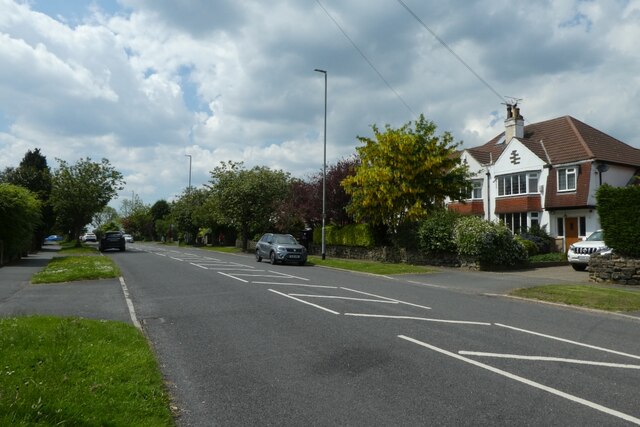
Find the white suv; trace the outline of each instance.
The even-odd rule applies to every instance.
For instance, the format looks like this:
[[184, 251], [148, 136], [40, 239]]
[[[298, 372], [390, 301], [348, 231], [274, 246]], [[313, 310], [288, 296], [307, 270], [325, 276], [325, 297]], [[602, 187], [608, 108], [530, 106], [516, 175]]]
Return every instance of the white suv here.
[[597, 230], [584, 240], [571, 245], [567, 253], [567, 260], [575, 270], [582, 271], [586, 269], [589, 263], [590, 255], [594, 253], [602, 252], [611, 250], [604, 244], [603, 230]]

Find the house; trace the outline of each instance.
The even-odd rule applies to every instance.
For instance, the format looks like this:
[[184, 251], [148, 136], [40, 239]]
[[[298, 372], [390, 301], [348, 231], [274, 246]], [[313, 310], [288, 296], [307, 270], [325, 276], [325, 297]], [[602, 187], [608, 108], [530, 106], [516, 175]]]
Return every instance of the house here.
[[600, 228], [600, 223], [596, 208], [596, 191], [601, 185], [624, 186], [633, 184], [640, 173], [640, 151], [570, 116], [566, 116], [526, 125], [517, 105], [507, 105], [507, 117], [505, 121], [505, 131], [483, 145], [464, 150], [460, 154], [462, 162], [468, 165], [473, 175], [473, 187], [468, 199], [463, 203], [455, 202], [448, 204], [448, 208], [464, 214], [477, 215], [492, 221], [501, 220], [515, 233], [535, 225], [545, 228], [550, 235], [555, 237], [559, 249], [566, 251], [572, 243]]

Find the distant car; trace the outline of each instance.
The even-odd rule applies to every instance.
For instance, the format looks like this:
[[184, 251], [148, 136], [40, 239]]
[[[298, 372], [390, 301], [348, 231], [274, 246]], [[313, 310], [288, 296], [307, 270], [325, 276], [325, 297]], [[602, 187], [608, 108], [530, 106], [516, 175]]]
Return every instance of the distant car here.
[[93, 233], [85, 233], [81, 238], [82, 241], [87, 242], [97, 242], [97, 236]]
[[54, 242], [63, 241], [64, 239], [64, 237], [59, 235], [54, 235], [56, 234], [46, 237], [45, 240], [47, 242]]
[[123, 232], [117, 231], [109, 231], [105, 232], [99, 243], [99, 249], [101, 252], [110, 249], [118, 249], [121, 251], [126, 251], [126, 244]]
[[123, 235], [126, 243], [134, 243], [134, 239], [132, 235], [130, 234], [125, 234]]
[[605, 252], [610, 250], [604, 242], [603, 230], [597, 230], [590, 235], [584, 240], [571, 245], [567, 253], [567, 259], [575, 271], [583, 271], [587, 268], [591, 254]]
[[297, 241], [291, 234], [281, 234], [265, 233], [256, 244], [256, 261], [261, 262], [263, 258], [268, 258], [273, 265], [279, 262], [286, 263], [296, 263], [303, 266], [307, 260], [307, 251], [305, 247], [297, 242]]

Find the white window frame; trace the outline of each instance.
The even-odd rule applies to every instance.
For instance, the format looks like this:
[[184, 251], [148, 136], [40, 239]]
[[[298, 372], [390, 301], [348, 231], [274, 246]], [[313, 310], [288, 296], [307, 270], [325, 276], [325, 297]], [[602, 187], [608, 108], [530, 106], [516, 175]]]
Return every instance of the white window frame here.
[[468, 195], [468, 199], [477, 200], [483, 199], [482, 198], [482, 193], [483, 185], [484, 181], [481, 179], [475, 179], [473, 180], [472, 181], [472, 187], [470, 192]]
[[[539, 176], [539, 172], [535, 171], [536, 172], [522, 172], [514, 174], [501, 175], [496, 177], [497, 183], [497, 196], [500, 197], [515, 195], [532, 194], [538, 194], [539, 192], [538, 184]], [[520, 191], [524, 188], [524, 192]]]
[[[557, 176], [558, 192], [576, 191], [577, 185], [577, 166], [570, 166], [572, 167], [559, 168], [557, 171]], [[572, 177], [572, 183], [570, 182]], [[564, 177], [564, 182], [562, 181]]]

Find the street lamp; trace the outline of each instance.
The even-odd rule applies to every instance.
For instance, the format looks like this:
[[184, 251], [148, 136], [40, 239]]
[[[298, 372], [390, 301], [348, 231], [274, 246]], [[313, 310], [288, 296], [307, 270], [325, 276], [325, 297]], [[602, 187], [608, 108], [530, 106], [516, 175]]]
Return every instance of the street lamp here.
[[189, 157], [189, 180], [188, 188], [190, 191], [191, 187], [191, 173], [192, 159], [192, 155], [185, 155], [185, 157]]
[[315, 69], [314, 71], [324, 74], [324, 128], [323, 163], [323, 178], [322, 201], [322, 260], [325, 260], [326, 256], [325, 233], [326, 207], [326, 138], [327, 116], [327, 70]]

